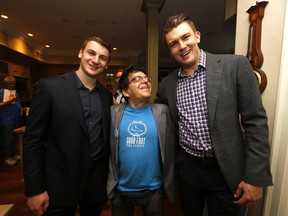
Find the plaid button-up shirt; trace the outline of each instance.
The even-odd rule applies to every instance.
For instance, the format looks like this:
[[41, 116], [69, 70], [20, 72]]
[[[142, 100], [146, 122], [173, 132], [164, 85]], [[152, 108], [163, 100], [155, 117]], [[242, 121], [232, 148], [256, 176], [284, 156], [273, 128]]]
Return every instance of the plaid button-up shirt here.
[[200, 50], [200, 60], [198, 66], [198, 70], [194, 71], [194, 77], [185, 75], [182, 72], [182, 68], [180, 69], [178, 74], [177, 93], [177, 103], [179, 123], [179, 142], [182, 147], [189, 153], [195, 156], [202, 157], [213, 157], [213, 148], [212, 143], [209, 132], [208, 123], [208, 116], [206, 96], [206, 53], [202, 50]]

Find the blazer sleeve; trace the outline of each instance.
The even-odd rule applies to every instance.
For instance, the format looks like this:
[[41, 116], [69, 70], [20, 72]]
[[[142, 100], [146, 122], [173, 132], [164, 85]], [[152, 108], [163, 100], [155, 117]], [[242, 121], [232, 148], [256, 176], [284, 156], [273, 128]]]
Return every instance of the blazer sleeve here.
[[46, 142], [46, 136], [50, 114], [50, 110], [49, 91], [44, 81], [40, 80], [37, 88], [33, 97], [28, 118], [26, 126], [26, 131], [24, 135], [23, 146], [23, 168], [25, 183], [25, 196], [32, 196], [41, 193], [46, 190], [45, 186], [44, 165], [44, 154]]
[[235, 55], [207, 55], [207, 92], [208, 112], [210, 131], [216, 157], [224, 177], [232, 192], [242, 180], [250, 184], [260, 186], [267, 186], [272, 184], [272, 179], [270, 171], [270, 147], [268, 141], [268, 131], [267, 116], [261, 100], [261, 96], [256, 79], [248, 59], [243, 56]]
[[266, 111], [262, 103], [261, 94], [258, 87], [255, 75], [254, 75], [250, 64], [244, 56], [239, 57], [239, 66], [237, 75], [238, 84], [237, 82], [238, 102], [239, 111], [241, 116], [240, 120], [244, 131], [245, 145], [245, 167], [243, 175], [243, 180], [254, 185], [267, 186], [272, 184], [272, 178], [270, 170], [270, 148], [268, 139], [269, 137]]
[[175, 159], [175, 133], [170, 116], [169, 110], [167, 105], [162, 104], [151, 104], [153, 112], [154, 117], [156, 121], [158, 133], [160, 152], [161, 150], [161, 156], [163, 168], [163, 172], [164, 186], [167, 193], [168, 197], [171, 202], [175, 202], [175, 165], [174, 167]]
[[157, 92], [156, 98], [154, 101], [154, 103], [160, 103], [168, 105], [170, 113], [173, 123], [175, 130], [178, 131], [178, 116], [176, 104], [177, 90], [177, 78], [179, 69], [177, 69], [175, 70], [161, 81], [159, 88]]

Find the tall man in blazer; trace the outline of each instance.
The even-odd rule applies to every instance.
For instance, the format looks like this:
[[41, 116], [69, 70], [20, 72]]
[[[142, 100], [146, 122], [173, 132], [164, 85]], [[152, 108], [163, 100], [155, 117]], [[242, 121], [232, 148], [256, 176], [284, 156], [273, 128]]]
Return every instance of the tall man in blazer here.
[[197, 46], [200, 41], [200, 33], [196, 29], [189, 14], [178, 14], [167, 19], [163, 27], [164, 40], [170, 55], [182, 66], [161, 81], [155, 102], [168, 104], [174, 124], [178, 130], [180, 150], [176, 166], [179, 176], [179, 188], [181, 205], [185, 215], [202, 215], [205, 201], [207, 201], [209, 215], [238, 215], [239, 206], [250, 206], [262, 197], [263, 187], [271, 185], [272, 181], [269, 162], [270, 152], [268, 141], [268, 135], [267, 116], [262, 104], [261, 97], [255, 76], [249, 62], [244, 56], [232, 55], [216, 55], [205, 52]]
[[134, 216], [134, 206], [141, 206], [145, 216], [159, 216], [163, 215], [163, 192], [166, 192], [170, 201], [175, 202], [174, 164], [175, 144], [173, 127], [168, 108], [165, 104], [149, 104], [149, 100], [151, 93], [151, 79], [146, 75], [144, 70], [131, 65], [124, 70], [119, 82], [120, 89], [128, 102], [111, 106], [111, 117], [110, 148], [109, 171], [107, 187], [107, 192], [112, 201], [112, 216]]
[[111, 47], [106, 41], [98, 37], [90, 37], [84, 43], [78, 55], [81, 64], [77, 70], [52, 78], [40, 79], [33, 97], [24, 138], [23, 151], [25, 194], [28, 198], [27, 205], [35, 215], [49, 215], [74, 216], [77, 205], [80, 205], [80, 215], [89, 215], [100, 216], [103, 205], [107, 199], [106, 188], [108, 167], [108, 148], [110, 121], [110, 107], [113, 103], [112, 94], [99, 83], [98, 78], [107, 67], [111, 53]]

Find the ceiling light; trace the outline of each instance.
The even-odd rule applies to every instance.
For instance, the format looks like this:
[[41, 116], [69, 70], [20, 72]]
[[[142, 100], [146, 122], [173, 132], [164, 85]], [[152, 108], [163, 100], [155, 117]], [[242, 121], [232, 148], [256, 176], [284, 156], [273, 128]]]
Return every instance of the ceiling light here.
[[50, 45], [46, 44], [48, 45], [45, 45], [46, 48], [50, 48]]
[[28, 33], [28, 36], [33, 37], [33, 34], [32, 33]]
[[2, 18], [7, 19], [8, 19], [8, 16], [6, 15], [1, 15]]
[[115, 51], [118, 49], [115, 47], [112, 49]]

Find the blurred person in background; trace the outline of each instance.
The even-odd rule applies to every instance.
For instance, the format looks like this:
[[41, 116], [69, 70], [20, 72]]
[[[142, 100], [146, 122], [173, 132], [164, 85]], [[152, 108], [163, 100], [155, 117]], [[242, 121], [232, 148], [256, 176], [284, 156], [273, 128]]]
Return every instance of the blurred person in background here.
[[1, 143], [2, 153], [1, 158], [5, 165], [12, 166], [18, 163], [16, 162], [22, 158], [17, 154], [16, 141], [16, 134], [14, 133], [14, 129], [20, 126], [21, 120], [21, 105], [20, 98], [16, 91], [16, 81], [15, 77], [11, 76], [6, 76], [4, 79], [4, 88], [0, 88], [0, 127], [1, 139], [2, 137]]
[[114, 104], [125, 103], [126, 103], [125, 97], [123, 95], [120, 89], [119, 88], [119, 80], [123, 72], [123, 69], [119, 69], [115, 74], [115, 79], [114, 79], [116, 86], [116, 92], [114, 94]]

